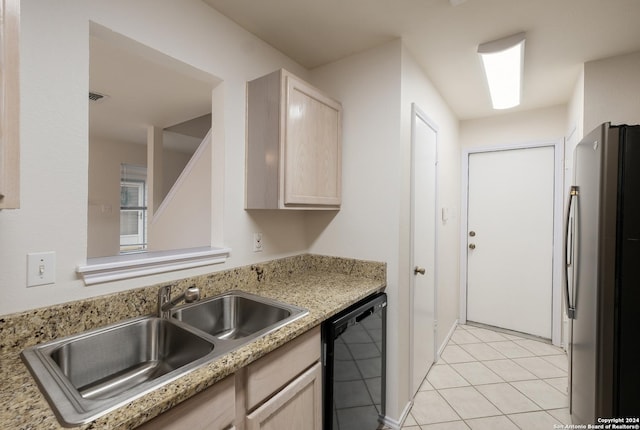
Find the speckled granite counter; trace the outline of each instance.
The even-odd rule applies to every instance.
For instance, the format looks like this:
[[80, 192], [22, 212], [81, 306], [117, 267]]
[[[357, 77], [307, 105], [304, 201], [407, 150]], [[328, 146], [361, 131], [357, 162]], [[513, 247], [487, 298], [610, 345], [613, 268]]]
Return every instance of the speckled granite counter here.
[[[223, 271], [171, 283], [177, 295], [189, 285], [197, 284], [204, 298], [237, 289], [272, 298], [309, 309], [308, 315], [262, 338], [221, 357], [166, 385], [78, 429], [131, 429], [156, 416], [319, 324], [326, 319], [359, 300], [385, 287], [387, 267], [382, 263], [307, 254]], [[156, 313], [157, 290], [166, 283], [153, 286], [0, 317], [0, 429], [62, 429], [19, 355], [25, 347], [131, 318]]]

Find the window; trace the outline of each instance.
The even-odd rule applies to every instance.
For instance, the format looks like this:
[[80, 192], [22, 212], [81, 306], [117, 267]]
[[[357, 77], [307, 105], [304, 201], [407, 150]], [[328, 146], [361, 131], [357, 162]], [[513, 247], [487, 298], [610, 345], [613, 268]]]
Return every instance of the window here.
[[121, 164], [121, 171], [120, 194], [120, 253], [140, 252], [147, 250], [147, 204], [146, 167]]

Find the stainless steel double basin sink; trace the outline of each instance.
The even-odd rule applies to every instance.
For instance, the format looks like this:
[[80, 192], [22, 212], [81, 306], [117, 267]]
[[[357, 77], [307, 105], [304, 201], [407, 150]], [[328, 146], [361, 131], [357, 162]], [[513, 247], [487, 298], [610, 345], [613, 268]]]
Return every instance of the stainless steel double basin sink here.
[[27, 348], [22, 353], [22, 357], [62, 425], [75, 426], [89, 422], [145, 394], [158, 388], [219, 357], [253, 341], [306, 315], [308, 310], [266, 298], [239, 291], [232, 291], [221, 295], [175, 308], [171, 313], [171, 318], [145, 317], [130, 320]]

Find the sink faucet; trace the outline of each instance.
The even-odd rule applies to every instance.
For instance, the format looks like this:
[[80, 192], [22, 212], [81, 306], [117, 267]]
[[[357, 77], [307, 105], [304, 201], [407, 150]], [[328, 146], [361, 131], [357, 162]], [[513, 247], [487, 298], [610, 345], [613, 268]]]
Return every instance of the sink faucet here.
[[200, 290], [195, 285], [190, 287], [184, 292], [173, 300], [171, 300], [171, 285], [160, 287], [158, 299], [158, 315], [162, 318], [170, 318], [170, 310], [183, 300], [186, 303], [191, 303], [200, 300]]

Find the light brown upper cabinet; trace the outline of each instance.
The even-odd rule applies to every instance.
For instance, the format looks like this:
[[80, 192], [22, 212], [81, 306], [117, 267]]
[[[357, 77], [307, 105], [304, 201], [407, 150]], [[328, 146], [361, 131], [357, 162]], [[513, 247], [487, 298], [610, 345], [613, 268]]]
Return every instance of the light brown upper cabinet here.
[[338, 210], [341, 203], [341, 124], [342, 108], [341, 104], [285, 70], [282, 69], [249, 82], [247, 88], [246, 202], [246, 209], [291, 209]]
[[20, 201], [19, 196], [19, 70], [18, 64], [19, 60], [19, 0], [0, 0], [0, 152], [0, 209], [19, 208]]

